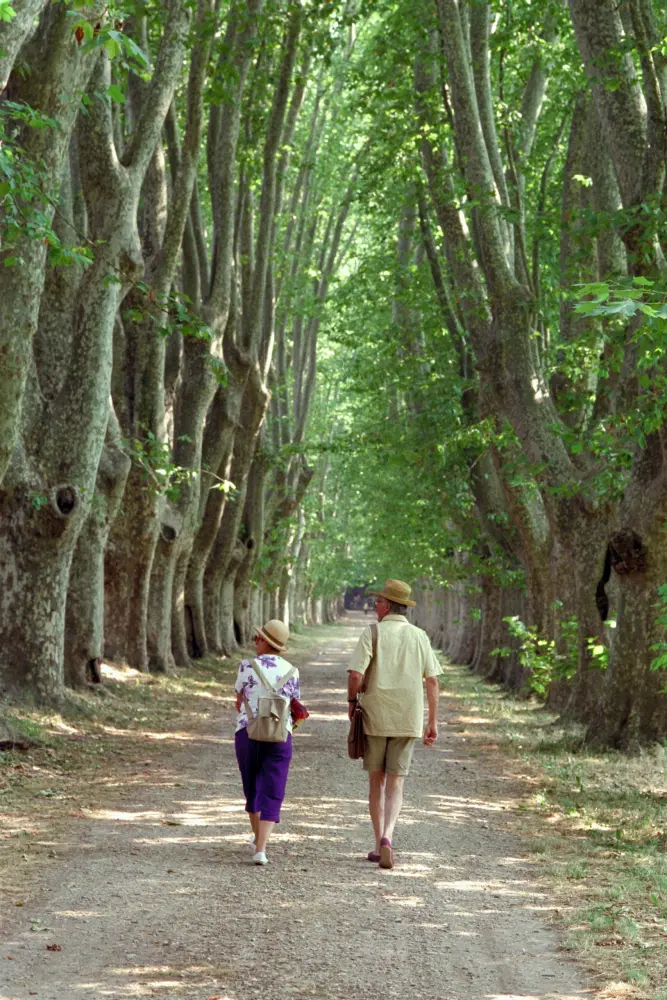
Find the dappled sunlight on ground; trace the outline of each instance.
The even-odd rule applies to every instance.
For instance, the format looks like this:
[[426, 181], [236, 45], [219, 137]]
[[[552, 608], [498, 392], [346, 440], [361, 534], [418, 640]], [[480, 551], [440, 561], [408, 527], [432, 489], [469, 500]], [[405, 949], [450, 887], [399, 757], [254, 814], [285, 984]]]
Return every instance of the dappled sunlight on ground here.
[[[307, 664], [307, 644], [299, 637], [303, 698], [312, 716], [294, 738], [294, 759], [281, 821], [271, 841], [267, 869], [252, 866], [248, 822], [234, 757], [232, 698], [223, 690], [208, 691], [204, 682], [188, 693], [214, 713], [205, 719], [186, 706], [192, 730], [182, 720], [161, 732], [154, 724], [138, 731], [116, 719], [101, 726], [106, 738], [133, 747], [92, 774], [86, 796], [73, 803], [81, 820], [58, 843], [60, 869], [45, 898], [30, 902], [30, 916], [41, 916], [49, 940], [63, 945], [61, 953], [46, 955], [46, 937], [30, 930], [27, 907], [12, 924], [11, 988], [0, 987], [0, 1000], [24, 1000], [27, 988], [20, 975], [30, 959], [36, 996], [49, 1000], [149, 997], [203, 1000], [495, 1000], [581, 1000], [585, 996], [575, 973], [561, 964], [557, 943], [540, 919], [551, 910], [507, 825], [520, 793], [494, 757], [476, 760], [462, 734], [448, 727], [434, 752], [418, 746], [395, 844], [398, 865], [386, 872], [365, 860], [372, 841], [367, 809], [367, 779], [360, 766], [347, 760], [344, 662], [364, 617], [333, 639], [315, 643]], [[113, 681], [143, 684], [145, 675], [104, 665]], [[472, 729], [486, 725], [486, 718], [470, 714], [456, 720]], [[270, 974], [256, 958], [263, 950], [271, 956]], [[39, 836], [47, 843], [45, 824], [38, 824]]]
[[[184, 742], [193, 742], [200, 745], [202, 741], [221, 745], [228, 744], [233, 744], [233, 740], [220, 738], [210, 735], [204, 737], [200, 734], [194, 734], [190, 732], [179, 731], [173, 732], [153, 732], [146, 730], [142, 730], [140, 735], [142, 739], [149, 741]], [[113, 736], [128, 736], [137, 737], [137, 733], [135, 730], [123, 729], [111, 726], [102, 727], [103, 732]]]

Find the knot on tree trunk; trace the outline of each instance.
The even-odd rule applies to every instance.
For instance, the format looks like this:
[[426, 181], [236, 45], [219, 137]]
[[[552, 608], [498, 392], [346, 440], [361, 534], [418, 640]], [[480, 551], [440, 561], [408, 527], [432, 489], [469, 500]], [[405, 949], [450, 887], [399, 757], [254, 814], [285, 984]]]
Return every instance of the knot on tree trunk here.
[[612, 569], [619, 575], [623, 576], [645, 571], [647, 562], [647, 551], [639, 535], [631, 529], [626, 529], [616, 533], [610, 538], [609, 551]]
[[161, 539], [166, 543], [170, 544], [176, 541], [180, 534], [183, 522], [182, 517], [178, 511], [169, 506], [166, 506], [161, 517], [160, 530]]
[[68, 519], [80, 505], [80, 492], [77, 486], [66, 484], [62, 484], [52, 488], [50, 492], [50, 504], [52, 510], [59, 519]]
[[160, 527], [160, 533], [162, 540], [168, 543], [173, 543], [179, 535], [175, 527], [171, 524], [162, 523]]

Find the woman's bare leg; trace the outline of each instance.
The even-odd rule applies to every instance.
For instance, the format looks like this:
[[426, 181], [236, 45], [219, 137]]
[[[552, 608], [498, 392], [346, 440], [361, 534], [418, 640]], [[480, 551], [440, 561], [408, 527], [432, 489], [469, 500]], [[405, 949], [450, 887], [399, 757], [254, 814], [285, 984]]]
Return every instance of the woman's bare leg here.
[[259, 819], [259, 814], [256, 814], [258, 818], [258, 832], [256, 835], [256, 852], [260, 852], [265, 853], [267, 844], [275, 823], [272, 821], [263, 820]]

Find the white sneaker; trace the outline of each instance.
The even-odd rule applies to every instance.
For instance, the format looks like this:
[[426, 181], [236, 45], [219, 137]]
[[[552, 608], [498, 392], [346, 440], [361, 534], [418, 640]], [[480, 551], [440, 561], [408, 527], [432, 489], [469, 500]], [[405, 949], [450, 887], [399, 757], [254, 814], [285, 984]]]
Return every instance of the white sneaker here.
[[260, 866], [264, 866], [268, 864], [268, 859], [265, 853], [257, 851], [253, 856], [253, 860], [254, 864]]
[[254, 835], [249, 839], [248, 844], [252, 851], [253, 851], [254, 854], [255, 852], [256, 843]]

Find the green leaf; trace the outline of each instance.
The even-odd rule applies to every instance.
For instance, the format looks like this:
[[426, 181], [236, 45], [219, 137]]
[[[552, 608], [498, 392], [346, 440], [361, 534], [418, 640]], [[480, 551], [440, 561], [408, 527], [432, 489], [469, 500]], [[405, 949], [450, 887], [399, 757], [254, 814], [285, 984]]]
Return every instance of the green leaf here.
[[635, 301], [625, 300], [626, 301], [608, 303], [604, 307], [604, 313], [608, 315], [617, 314], [625, 315], [629, 317], [634, 315], [638, 309], [638, 305]]
[[[104, 49], [111, 60], [116, 59], [122, 52], [122, 47], [115, 38], [106, 37], [104, 41]], [[121, 98], [113, 98], [114, 100], [121, 101], [125, 100], [124, 96]], [[120, 89], [115, 86], [116, 91]], [[108, 91], [111, 92], [111, 86]]]
[[16, 13], [11, 5], [10, 0], [0, 0], [0, 20], [6, 22], [11, 22], [16, 17]]
[[[126, 102], [126, 96], [119, 86], [115, 84], [111, 84], [106, 91], [113, 102], [122, 104]], [[105, 49], [107, 46], [105, 42]]]

